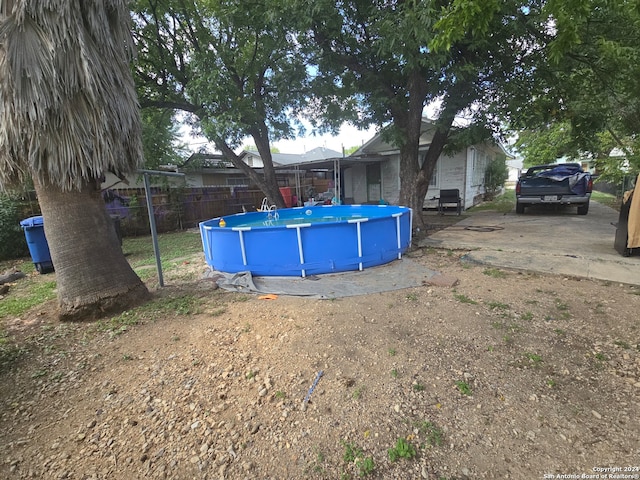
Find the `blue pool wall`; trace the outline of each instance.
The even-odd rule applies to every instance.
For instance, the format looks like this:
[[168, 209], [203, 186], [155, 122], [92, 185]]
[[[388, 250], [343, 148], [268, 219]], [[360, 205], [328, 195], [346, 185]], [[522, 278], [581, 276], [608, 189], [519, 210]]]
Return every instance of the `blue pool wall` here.
[[267, 212], [250, 212], [216, 218], [200, 223], [200, 229], [206, 262], [213, 270], [230, 273], [249, 271], [255, 276], [300, 276], [358, 270], [387, 263], [395, 259], [399, 259], [411, 244], [412, 226], [412, 211], [406, 207], [386, 205], [325, 205], [310, 207], [299, 207]]

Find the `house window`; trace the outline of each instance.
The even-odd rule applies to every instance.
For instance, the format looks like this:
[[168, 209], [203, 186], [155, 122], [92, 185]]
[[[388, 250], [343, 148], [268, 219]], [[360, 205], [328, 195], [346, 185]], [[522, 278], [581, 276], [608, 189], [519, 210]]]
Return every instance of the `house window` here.
[[[438, 179], [439, 175], [440, 157], [436, 162], [432, 175], [430, 179], [429, 188], [438, 188], [439, 183]], [[420, 169], [423, 166], [427, 156], [427, 152], [422, 154], [420, 161]]]
[[226, 185], [229, 186], [247, 186], [248, 184], [248, 180], [245, 176], [241, 176], [233, 177], [235, 176], [231, 176], [226, 178]]
[[476, 149], [474, 152], [473, 160], [472, 181], [472, 186], [478, 186], [482, 185], [484, 178], [485, 171], [488, 164], [489, 159], [487, 153], [483, 151]]
[[382, 197], [381, 172], [381, 168], [379, 163], [366, 165], [367, 192], [367, 202], [375, 202], [379, 201]]
[[438, 159], [434, 168], [432, 175], [430, 179], [429, 188], [438, 188], [439, 183], [438, 180], [439, 169], [440, 159]]

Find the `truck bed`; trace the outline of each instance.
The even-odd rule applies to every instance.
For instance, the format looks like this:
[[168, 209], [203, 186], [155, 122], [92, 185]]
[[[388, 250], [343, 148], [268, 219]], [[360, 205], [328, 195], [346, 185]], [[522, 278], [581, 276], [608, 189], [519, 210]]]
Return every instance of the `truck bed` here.
[[529, 196], [530, 195], [536, 196], [543, 195], [573, 195], [569, 183], [569, 179], [564, 179], [560, 181], [549, 179], [551, 178], [533, 176], [535, 177], [525, 177], [521, 178], [521, 194]]

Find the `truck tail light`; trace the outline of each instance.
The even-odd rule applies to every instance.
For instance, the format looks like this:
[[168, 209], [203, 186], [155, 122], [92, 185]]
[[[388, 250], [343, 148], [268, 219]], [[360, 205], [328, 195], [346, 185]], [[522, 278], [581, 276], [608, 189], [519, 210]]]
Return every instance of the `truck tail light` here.
[[593, 188], [593, 179], [591, 178], [589, 178], [587, 188], [587, 193], [591, 193]]
[[520, 182], [517, 182], [516, 184], [515, 191], [516, 195], [519, 195], [521, 191], [521, 187]]

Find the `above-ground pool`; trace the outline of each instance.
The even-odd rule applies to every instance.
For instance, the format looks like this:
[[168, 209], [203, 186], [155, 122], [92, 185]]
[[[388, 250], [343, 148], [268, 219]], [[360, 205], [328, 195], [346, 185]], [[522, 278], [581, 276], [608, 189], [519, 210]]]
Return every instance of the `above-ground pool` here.
[[206, 262], [214, 270], [231, 273], [249, 271], [256, 276], [298, 276], [356, 270], [383, 264], [400, 258], [411, 243], [412, 224], [411, 209], [399, 206], [377, 205], [327, 206], [300, 207], [262, 212], [241, 213], [217, 218], [200, 223], [200, 229]]

